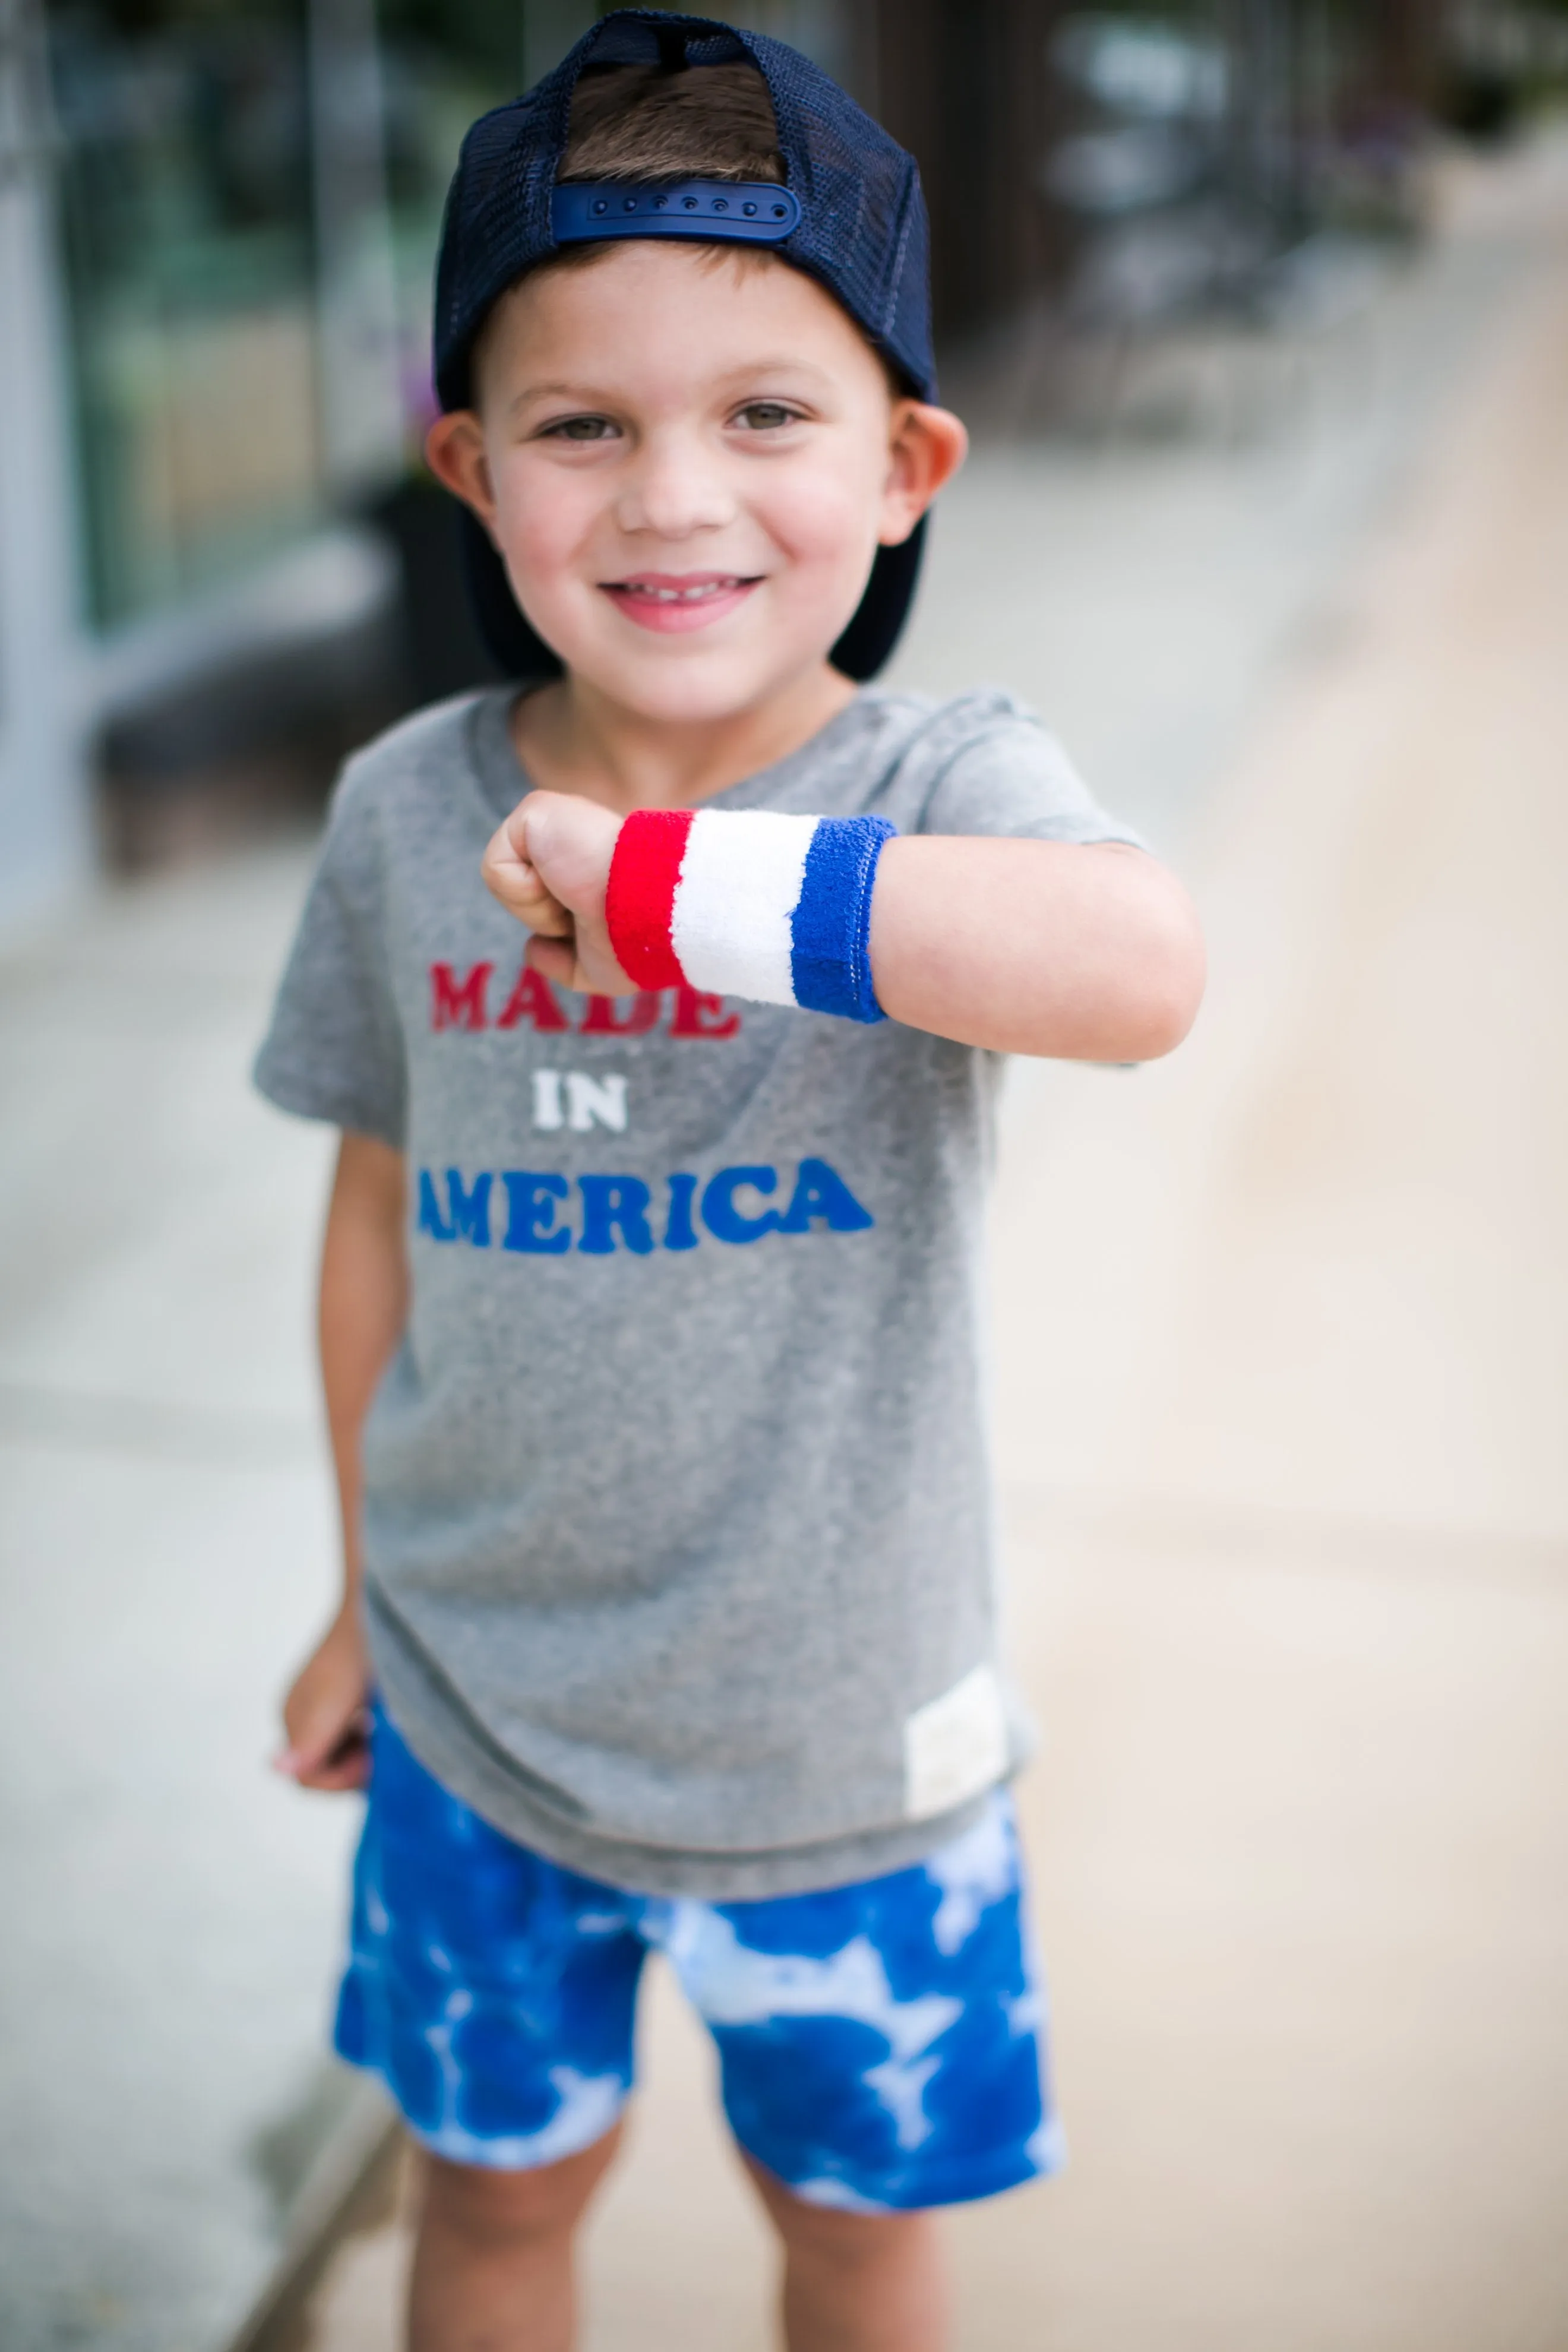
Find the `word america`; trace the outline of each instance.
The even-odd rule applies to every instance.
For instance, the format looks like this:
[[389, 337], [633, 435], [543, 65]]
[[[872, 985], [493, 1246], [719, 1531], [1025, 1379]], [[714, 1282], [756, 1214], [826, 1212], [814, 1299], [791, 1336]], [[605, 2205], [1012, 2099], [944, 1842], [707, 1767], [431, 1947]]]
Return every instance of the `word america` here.
[[879, 858], [895, 827], [879, 816], [822, 817], [763, 811], [636, 811], [622, 823], [608, 874], [605, 919], [622, 971], [644, 991], [680, 985], [871, 1023], [885, 1018], [874, 992], [868, 950], [870, 908]]
[[584, 1174], [575, 1179], [581, 1218], [570, 1222], [571, 1182], [558, 1172], [519, 1170], [482, 1171], [467, 1180], [458, 1170], [419, 1171], [417, 1230], [433, 1241], [531, 1255], [613, 1255], [620, 1248], [643, 1256], [660, 1249], [679, 1252], [698, 1248], [703, 1231], [719, 1243], [743, 1246], [774, 1234], [802, 1235], [820, 1226], [832, 1233], [863, 1232], [876, 1222], [829, 1163], [808, 1157], [800, 1162], [786, 1207], [757, 1206], [780, 1192], [779, 1171], [763, 1163], [724, 1168], [706, 1181], [687, 1171], [671, 1173], [657, 1209], [651, 1186], [631, 1174]]

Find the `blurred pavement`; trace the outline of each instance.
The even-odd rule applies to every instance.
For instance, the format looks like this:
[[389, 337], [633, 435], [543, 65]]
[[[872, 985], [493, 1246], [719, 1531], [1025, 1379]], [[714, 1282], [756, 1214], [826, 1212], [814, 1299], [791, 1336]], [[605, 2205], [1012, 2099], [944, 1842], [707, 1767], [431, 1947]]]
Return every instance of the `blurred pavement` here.
[[195, 2352], [224, 2342], [273, 2258], [279, 2203], [299, 2182], [322, 2102], [341, 2098], [316, 2052], [336, 1942], [336, 1885], [352, 1822], [265, 1775], [278, 1687], [324, 1609], [331, 1520], [310, 1385], [310, 1263], [331, 1139], [279, 1119], [247, 1091], [246, 1065], [308, 866], [304, 846], [110, 895], [0, 966], [0, 1064], [5, 1105], [0, 1217], [0, 1473], [6, 1640], [0, 1660], [0, 1839], [7, 1926], [0, 1958], [0, 2339], [10, 2352], [81, 2344]]
[[[957, 2218], [965, 2352], [1558, 2352], [1568, 2336], [1565, 1675], [1568, 1648], [1568, 1451], [1563, 1445], [1562, 749], [1568, 727], [1568, 189], [1551, 154], [1471, 184], [1447, 239], [1367, 321], [1309, 359], [1295, 405], [1248, 445], [985, 452], [944, 508], [931, 583], [900, 676], [937, 688], [1001, 676], [1049, 711], [1107, 799], [1181, 846], [1212, 929], [1215, 991], [1193, 1045], [1140, 1076], [1026, 1066], [1013, 1079], [997, 1210], [999, 1406], [1016, 1653], [1047, 1735], [1025, 1789], [1074, 2164], [1061, 2182]], [[0, 1965], [11, 2027], [0, 2060], [5, 2344], [206, 2352], [262, 2277], [289, 2186], [336, 2093], [312, 2053], [327, 1995], [349, 1820], [259, 1776], [272, 1694], [326, 1602], [331, 1547], [308, 1362], [310, 1260], [328, 1143], [247, 1099], [242, 1073], [306, 867], [301, 849], [113, 895], [0, 967], [0, 1064], [8, 1097], [0, 1370], [12, 1641], [0, 1676], [10, 1930]], [[763, 2344], [763, 2245], [713, 2121], [704, 2047], [657, 1979], [644, 2033], [651, 2092], [593, 2236], [590, 2352], [749, 2352]], [[317, 2352], [390, 2347], [400, 2233], [351, 2240], [317, 2303]]]

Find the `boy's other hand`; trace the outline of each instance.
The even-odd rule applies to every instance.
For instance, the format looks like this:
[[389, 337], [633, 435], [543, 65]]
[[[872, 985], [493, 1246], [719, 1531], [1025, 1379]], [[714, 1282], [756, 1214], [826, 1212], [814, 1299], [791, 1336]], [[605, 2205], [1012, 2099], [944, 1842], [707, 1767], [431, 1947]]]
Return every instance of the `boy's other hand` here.
[[526, 795], [494, 835], [485, 853], [480, 872], [491, 893], [532, 932], [526, 961], [549, 979], [567, 988], [605, 996], [633, 993], [637, 986], [621, 969], [611, 949], [605, 916], [605, 887], [619, 830], [619, 819], [596, 803], [570, 794], [538, 790]]
[[300, 1673], [286, 1697], [282, 1713], [287, 1745], [273, 1759], [274, 1769], [304, 1787], [334, 1793], [364, 1787], [370, 1770], [368, 1700], [371, 1683], [369, 1661], [357, 1614], [348, 1611], [339, 1616]]

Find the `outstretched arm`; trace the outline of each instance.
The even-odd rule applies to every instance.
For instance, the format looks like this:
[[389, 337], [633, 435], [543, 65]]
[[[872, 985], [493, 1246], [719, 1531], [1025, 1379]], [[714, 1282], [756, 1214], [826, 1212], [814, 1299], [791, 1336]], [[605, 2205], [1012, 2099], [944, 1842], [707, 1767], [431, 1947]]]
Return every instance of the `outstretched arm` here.
[[1027, 1055], [1112, 1062], [1142, 1061], [1164, 1055], [1182, 1041], [1195, 1017], [1205, 978], [1203, 944], [1192, 902], [1173, 876], [1145, 852], [1119, 845], [1078, 845], [1019, 838], [910, 836], [891, 841], [882, 852], [871, 908], [870, 953], [877, 998], [890, 1018], [965, 1044]]
[[407, 1312], [408, 1281], [405, 1232], [405, 1165], [402, 1154], [375, 1138], [343, 1133], [323, 1238], [319, 1297], [319, 1344], [328, 1424], [339, 1493], [344, 1579], [342, 1599], [328, 1630], [291, 1686], [282, 1708], [287, 1745], [277, 1759], [278, 1768], [313, 1790], [338, 1790], [363, 1786], [368, 1768], [362, 1719], [371, 1679], [361, 1620], [361, 1433], [375, 1388], [402, 1336]]
[[[877, 1001], [891, 1019], [972, 1045], [1044, 1057], [1139, 1061], [1168, 1053], [1187, 1033], [1201, 1000], [1205, 969], [1201, 937], [1192, 904], [1177, 880], [1144, 852], [1115, 845], [1079, 845], [1013, 838], [919, 835], [889, 840], [879, 860], [870, 913], [869, 953]], [[636, 986], [616, 960], [605, 918], [605, 887], [620, 821], [596, 803], [575, 796], [540, 792], [526, 796], [490, 841], [482, 867], [489, 887], [534, 932], [528, 961], [562, 984], [609, 995]]]

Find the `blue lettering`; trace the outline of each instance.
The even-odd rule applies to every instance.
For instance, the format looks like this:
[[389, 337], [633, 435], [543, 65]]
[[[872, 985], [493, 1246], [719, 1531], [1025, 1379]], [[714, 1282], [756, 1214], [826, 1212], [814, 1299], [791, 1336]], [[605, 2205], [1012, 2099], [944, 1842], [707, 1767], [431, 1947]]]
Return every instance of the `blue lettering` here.
[[668, 1178], [669, 1205], [663, 1246], [669, 1250], [688, 1250], [699, 1246], [699, 1238], [692, 1222], [692, 1202], [698, 1181], [696, 1176], [687, 1173], [673, 1173]]
[[455, 1237], [466, 1235], [474, 1247], [488, 1248], [490, 1243], [489, 1220], [489, 1203], [492, 1178], [489, 1172], [477, 1174], [470, 1188], [465, 1188], [460, 1171], [449, 1168], [447, 1171], [448, 1212]]
[[[876, 1221], [827, 1161], [809, 1157], [801, 1162], [786, 1210], [770, 1207], [756, 1213], [736, 1197], [748, 1192], [768, 1197], [779, 1190], [779, 1173], [772, 1165], [750, 1164], [721, 1169], [705, 1184], [691, 1172], [670, 1173], [661, 1247], [677, 1253], [700, 1246], [696, 1211], [700, 1194], [701, 1222], [715, 1240], [743, 1246], [773, 1233], [807, 1235], [819, 1222], [835, 1234], [869, 1230]], [[644, 1256], [657, 1247], [650, 1222], [652, 1197], [648, 1184], [631, 1175], [584, 1174], [577, 1180], [584, 1210], [577, 1250], [591, 1255], [613, 1255], [620, 1246]], [[518, 1254], [563, 1255], [573, 1247], [572, 1229], [562, 1220], [571, 1187], [564, 1174], [509, 1170], [499, 1176], [508, 1201], [503, 1248]], [[422, 1169], [417, 1177], [417, 1230], [439, 1244], [466, 1240], [477, 1249], [492, 1245], [490, 1206], [495, 1176], [483, 1171], [466, 1182], [460, 1171], [448, 1167], [443, 1180]]]
[[615, 1232], [618, 1229], [627, 1249], [640, 1255], [650, 1254], [655, 1245], [647, 1213], [652, 1199], [648, 1186], [631, 1176], [585, 1175], [578, 1179], [584, 1200], [584, 1228], [577, 1248], [584, 1254], [608, 1255], [616, 1250]]
[[423, 1169], [419, 1175], [417, 1227], [438, 1242], [450, 1243], [466, 1236], [474, 1247], [489, 1247], [490, 1241], [489, 1210], [492, 1178], [487, 1171], [477, 1175], [471, 1187], [466, 1187], [459, 1171], [449, 1168], [446, 1172], [447, 1214], [442, 1214], [434, 1178]]
[[833, 1232], [856, 1232], [873, 1227], [875, 1218], [860, 1204], [831, 1165], [819, 1159], [808, 1158], [802, 1160], [795, 1191], [788, 1208], [778, 1223], [780, 1231], [790, 1234], [808, 1234], [812, 1220], [820, 1216]]
[[417, 1228], [437, 1242], [449, 1243], [456, 1239], [455, 1230], [442, 1214], [430, 1172], [421, 1169], [418, 1180], [418, 1206]]
[[511, 1171], [501, 1174], [509, 1202], [509, 1221], [503, 1246], [510, 1251], [530, 1254], [561, 1255], [571, 1247], [570, 1230], [555, 1223], [557, 1201], [567, 1198], [569, 1188], [564, 1175]]
[[776, 1171], [769, 1166], [752, 1165], [721, 1170], [704, 1189], [701, 1208], [704, 1223], [718, 1240], [737, 1245], [751, 1243], [779, 1228], [781, 1222], [778, 1211], [771, 1209], [753, 1218], [743, 1215], [735, 1205], [734, 1193], [744, 1185], [766, 1196], [777, 1190]]

